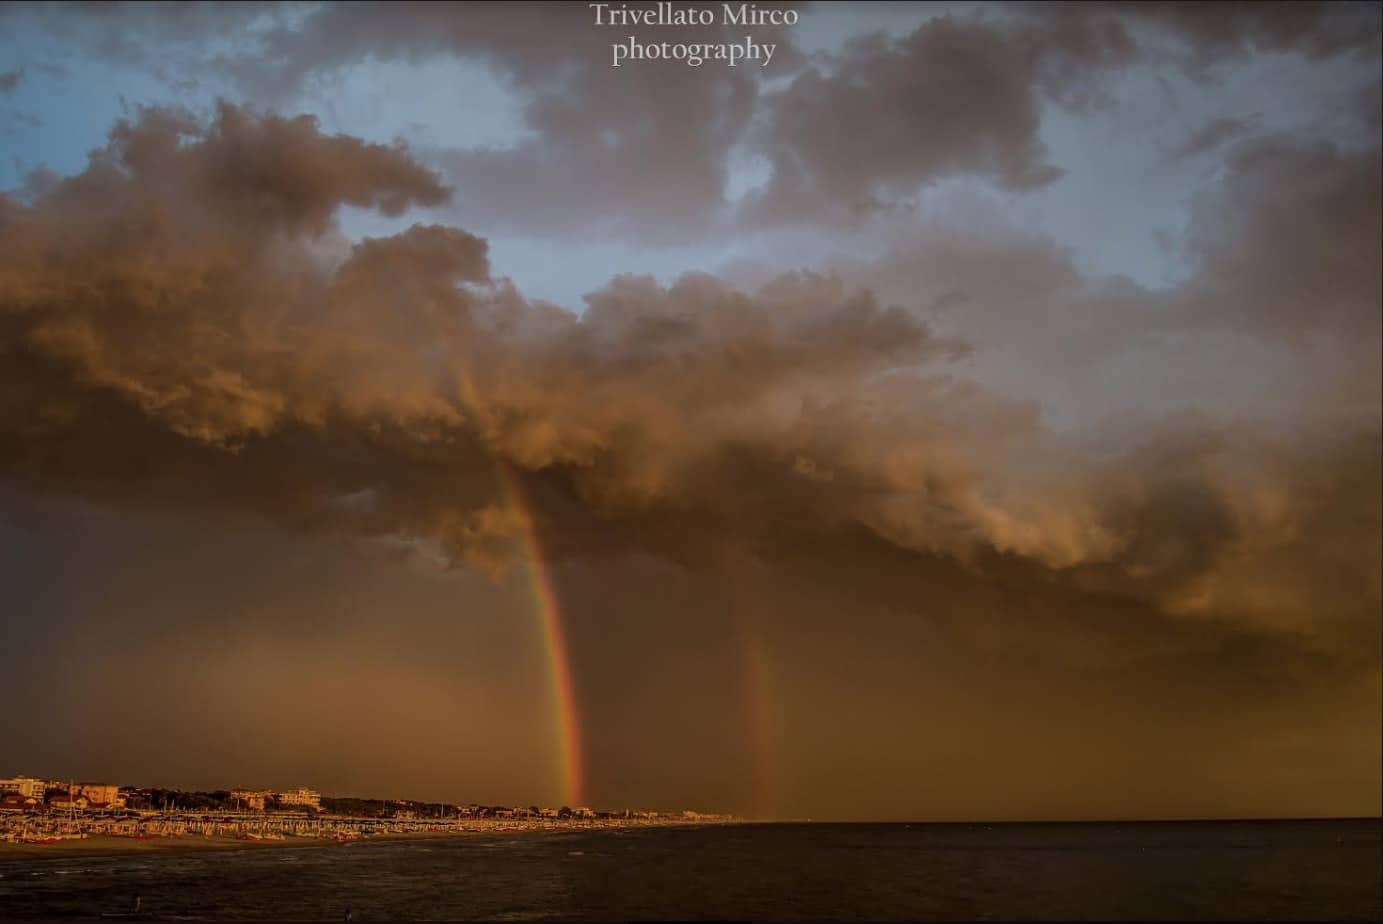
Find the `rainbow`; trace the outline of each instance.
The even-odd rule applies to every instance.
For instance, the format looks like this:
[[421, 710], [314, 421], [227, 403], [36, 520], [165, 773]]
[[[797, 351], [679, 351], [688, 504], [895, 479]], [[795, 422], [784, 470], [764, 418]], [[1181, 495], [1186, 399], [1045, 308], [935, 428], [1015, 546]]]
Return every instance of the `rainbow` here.
[[745, 723], [744, 732], [750, 751], [753, 814], [762, 820], [776, 815], [773, 788], [777, 772], [778, 731], [782, 722], [775, 692], [777, 685], [777, 672], [758, 617], [749, 581], [754, 559], [747, 547], [726, 547], [721, 549], [718, 562], [718, 571], [726, 597], [736, 649], [739, 653], [744, 707], [741, 714]]
[[[510, 463], [497, 454], [493, 456], [497, 479], [508, 508], [518, 521], [525, 582], [531, 594], [542, 637], [556, 737], [558, 789], [562, 803], [574, 807], [584, 801], [585, 780], [580, 717], [570, 663], [570, 654], [553, 577], [541, 544], [531, 502], [525, 494], [522, 481]], [[731, 595], [729, 603], [736, 644], [741, 656], [742, 682], [747, 707], [744, 711], [745, 735], [752, 752], [752, 796], [757, 814], [762, 816], [771, 811], [771, 782], [775, 775], [775, 730], [779, 724], [778, 710], [774, 708], [774, 671], [758, 621], [743, 586], [747, 577], [743, 570], [751, 559], [746, 550], [722, 550], [720, 570]], [[459, 359], [464, 353], [455, 329], [442, 321], [439, 332], [451, 347], [450, 364], [463, 405], [474, 411], [480, 409], [474, 380]]]
[[575, 806], [583, 800], [584, 789], [582, 743], [578, 710], [561, 612], [552, 576], [546, 562], [530, 507], [519, 480], [506, 462], [498, 460], [496, 466], [501, 487], [511, 510], [519, 518], [527, 585], [531, 591], [543, 638], [557, 735], [559, 786], [562, 801], [568, 806]]
[[[521, 480], [506, 460], [496, 454], [493, 458], [497, 480], [508, 507], [520, 523], [520, 540], [524, 554], [523, 569], [533, 600], [543, 642], [555, 725], [559, 796], [564, 804], [574, 807], [584, 801], [584, 778], [580, 723], [561, 611], [551, 573], [541, 546], [531, 505], [523, 490]], [[474, 380], [460, 359], [464, 354], [463, 346], [454, 326], [437, 316], [438, 332], [450, 347], [449, 364], [463, 405], [475, 412], [480, 406]]]

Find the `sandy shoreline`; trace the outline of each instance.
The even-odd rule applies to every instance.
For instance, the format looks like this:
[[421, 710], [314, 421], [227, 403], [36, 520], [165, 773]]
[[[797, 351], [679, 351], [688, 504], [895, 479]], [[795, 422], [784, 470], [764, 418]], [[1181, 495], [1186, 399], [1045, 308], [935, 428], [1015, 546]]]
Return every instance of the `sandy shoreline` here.
[[34, 860], [113, 856], [156, 853], [285, 848], [340, 848], [349, 844], [365, 842], [467, 837], [487, 833], [481, 830], [381, 834], [367, 838], [338, 841], [334, 839], [302, 837], [288, 837], [282, 840], [246, 840], [225, 836], [188, 835], [138, 839], [108, 835], [93, 835], [84, 839], [73, 839], [45, 845], [0, 843], [0, 863]]

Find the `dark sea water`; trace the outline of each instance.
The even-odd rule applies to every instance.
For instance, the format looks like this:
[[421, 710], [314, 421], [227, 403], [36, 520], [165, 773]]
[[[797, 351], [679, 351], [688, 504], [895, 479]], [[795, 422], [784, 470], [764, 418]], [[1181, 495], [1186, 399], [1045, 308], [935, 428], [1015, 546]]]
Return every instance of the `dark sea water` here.
[[361, 843], [334, 846], [0, 862], [0, 917], [80, 917], [127, 910], [134, 894], [157, 919], [273, 919], [341, 921], [348, 907], [355, 919], [696, 919], [1379, 920], [1383, 913], [1383, 854], [1379, 821], [1375, 821], [1008, 825], [792, 824], [468, 836], [455, 839]]

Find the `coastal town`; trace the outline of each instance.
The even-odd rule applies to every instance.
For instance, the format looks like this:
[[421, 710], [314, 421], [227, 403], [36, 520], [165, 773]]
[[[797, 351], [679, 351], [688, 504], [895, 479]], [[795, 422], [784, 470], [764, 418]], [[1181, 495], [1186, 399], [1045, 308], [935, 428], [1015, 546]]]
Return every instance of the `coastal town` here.
[[0, 779], [0, 844], [46, 847], [112, 839], [199, 841], [199, 845], [326, 841], [344, 842], [370, 838], [578, 828], [604, 828], [724, 823], [735, 820], [730, 816], [685, 810], [675, 812], [639, 810], [597, 811], [587, 807], [500, 806], [325, 796], [309, 787], [287, 790], [251, 789], [188, 791], [70, 780], [64, 781], [18, 775]]

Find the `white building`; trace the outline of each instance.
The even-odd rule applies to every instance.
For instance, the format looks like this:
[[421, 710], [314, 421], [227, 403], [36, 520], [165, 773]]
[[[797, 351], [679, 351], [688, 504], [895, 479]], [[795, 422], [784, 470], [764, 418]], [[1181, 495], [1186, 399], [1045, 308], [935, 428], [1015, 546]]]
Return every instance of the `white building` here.
[[266, 808], [267, 801], [274, 793], [269, 790], [233, 789], [230, 796], [237, 804], [251, 810], [262, 811]]
[[319, 810], [321, 797], [319, 792], [304, 788], [277, 793], [280, 806], [303, 806]]
[[15, 777], [6, 779], [0, 779], [0, 795], [8, 793], [16, 793], [29, 798], [34, 798], [42, 802], [45, 796], [47, 785], [47, 781], [19, 775]]

